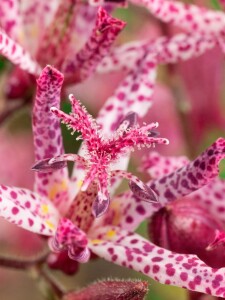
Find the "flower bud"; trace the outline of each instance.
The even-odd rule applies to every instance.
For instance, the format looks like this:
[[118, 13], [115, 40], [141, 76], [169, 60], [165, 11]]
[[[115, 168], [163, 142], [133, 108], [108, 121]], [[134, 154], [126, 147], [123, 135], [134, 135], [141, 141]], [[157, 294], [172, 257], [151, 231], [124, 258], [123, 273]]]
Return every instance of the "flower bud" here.
[[143, 281], [138, 281], [132, 280], [126, 281], [120, 280], [107, 280], [94, 283], [85, 288], [80, 291], [76, 292], [71, 292], [65, 295], [62, 300], [129, 300], [142, 300], [146, 294], [148, 290], [148, 283]]
[[195, 254], [208, 265], [215, 268], [225, 267], [225, 256], [223, 226], [212, 214], [199, 204], [190, 199], [180, 199], [157, 211], [150, 220], [148, 227], [149, 233], [152, 240], [157, 245], [175, 252], [185, 254]]

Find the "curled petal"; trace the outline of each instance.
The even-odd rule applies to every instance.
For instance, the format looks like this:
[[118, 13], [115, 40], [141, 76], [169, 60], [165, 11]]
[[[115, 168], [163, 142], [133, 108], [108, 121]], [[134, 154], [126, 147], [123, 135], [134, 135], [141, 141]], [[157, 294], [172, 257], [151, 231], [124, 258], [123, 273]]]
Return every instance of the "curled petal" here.
[[90, 255], [88, 248], [87, 250], [87, 245], [88, 241], [85, 233], [81, 230], [69, 220], [64, 218], [65, 219], [61, 219], [58, 225], [56, 233], [54, 237], [50, 241], [50, 246], [53, 250], [57, 252], [61, 251], [68, 250], [68, 254], [70, 258], [78, 261], [79, 262], [85, 262], [89, 259]]
[[209, 294], [220, 297], [225, 297], [225, 289], [223, 283], [225, 279], [225, 268], [215, 269], [209, 267], [195, 255], [180, 254], [169, 251], [159, 247], [151, 243], [137, 234], [129, 232], [117, 227], [107, 226], [109, 227], [102, 228], [95, 232], [93, 239], [89, 244], [90, 249], [96, 254], [101, 257], [116, 264], [133, 269], [146, 275], [164, 284], [180, 286], [187, 289]]
[[74, 246], [68, 248], [68, 255], [71, 259], [76, 261], [80, 263], [85, 263], [89, 261], [90, 257], [90, 252], [88, 248], [86, 246], [83, 250], [83, 248], [79, 249], [80, 248], [76, 249], [77, 248], [73, 247]]

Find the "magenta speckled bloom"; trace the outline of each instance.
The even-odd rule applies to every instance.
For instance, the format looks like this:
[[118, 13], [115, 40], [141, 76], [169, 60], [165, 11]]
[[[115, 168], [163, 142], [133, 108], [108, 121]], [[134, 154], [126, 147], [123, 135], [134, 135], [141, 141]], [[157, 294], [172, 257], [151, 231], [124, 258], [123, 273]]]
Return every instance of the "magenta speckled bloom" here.
[[[15, 79], [10, 81], [12, 84], [8, 86], [8, 94], [13, 93], [12, 89], [19, 88], [21, 81], [23, 84], [25, 78], [34, 79], [27, 74], [38, 77], [43, 67], [49, 63], [53, 64], [64, 73], [66, 82], [71, 84], [79, 82], [85, 79], [93, 73], [97, 65], [107, 53], [118, 35], [125, 26], [124, 22], [110, 16], [104, 7], [93, 7], [81, 2], [73, 0], [65, 0], [47, 1], [37, 1], [30, 3], [26, 1], [9, 1], [3, 0], [1, 4], [0, 11], [1, 18], [0, 23], [0, 53], [13, 63], [16, 67], [13, 71], [11, 75]], [[26, 87], [33, 84], [31, 79], [26, 83]], [[21, 69], [18, 75], [17, 66]], [[18, 94], [17, 97], [21, 97], [25, 95]]]
[[[147, 192], [154, 190], [159, 199], [159, 203], [148, 203], [142, 199], [136, 185], [131, 186], [132, 190], [112, 198], [107, 211], [99, 218], [94, 217], [92, 211], [93, 203], [99, 194], [99, 186], [92, 176], [86, 179], [88, 183], [82, 192], [78, 186], [74, 197], [74, 174], [70, 179], [66, 168], [61, 168], [66, 163], [61, 160], [53, 162], [51, 168], [45, 172], [35, 172], [35, 192], [24, 189], [0, 185], [0, 215], [9, 221], [25, 229], [50, 237], [49, 244], [52, 250], [56, 252], [67, 250], [69, 257], [80, 262], [87, 262], [91, 252], [109, 261], [141, 272], [163, 283], [174, 285], [201, 292], [205, 292], [214, 295], [224, 296], [225, 291], [221, 283], [225, 277], [225, 268], [215, 269], [208, 266], [194, 255], [184, 254], [178, 254], [157, 246], [132, 231], [143, 221], [168, 202], [195, 191], [199, 190], [203, 187], [213, 183], [218, 174], [217, 164], [225, 155], [225, 139], [219, 139], [192, 163], [188, 163], [184, 160], [186, 165], [170, 174], [157, 179], [151, 181], [147, 186]], [[133, 147], [134, 142], [129, 140], [129, 134], [137, 133], [139, 139], [138, 143], [142, 144], [143, 139], [151, 143], [156, 139], [152, 127], [144, 126], [139, 128], [135, 124], [135, 114], [127, 114], [125, 109], [124, 119], [118, 123], [117, 131], [111, 129], [114, 122], [110, 119], [111, 125], [107, 124], [108, 132], [114, 133], [111, 138], [97, 144], [102, 138], [98, 135], [99, 131], [91, 117], [85, 112], [82, 106], [72, 97], [74, 111], [71, 116], [66, 115], [59, 110], [61, 88], [63, 81], [63, 75], [52, 67], [46, 66], [37, 82], [38, 86], [33, 112], [33, 128], [36, 160], [40, 160], [46, 168], [49, 164], [49, 157], [64, 157], [59, 119], [49, 110], [54, 106], [54, 111], [65, 119], [73, 129], [80, 130], [86, 145], [82, 151], [88, 151], [95, 143], [109, 151], [112, 140], [116, 146], [118, 141], [125, 143], [129, 141], [128, 146]], [[87, 135], [91, 130], [92, 145], [88, 145]], [[119, 142], [118, 156], [125, 150]], [[112, 104], [112, 110], [116, 116], [118, 107]], [[100, 125], [104, 128], [104, 123], [101, 123], [105, 110], [104, 108], [100, 118]], [[78, 123], [74, 113], [79, 113], [81, 118]], [[125, 101], [120, 106], [127, 109]], [[128, 154], [121, 160], [127, 162]], [[137, 112], [144, 107], [137, 105]], [[109, 122], [105, 113], [105, 123]], [[79, 170], [84, 174], [84, 167]], [[82, 130], [78, 127], [85, 124]], [[160, 168], [161, 172], [164, 172], [164, 168]], [[120, 175], [126, 174], [123, 170]], [[88, 161], [90, 170], [92, 166]], [[76, 167], [75, 172], [80, 168]]]
[[[70, 180], [66, 168], [61, 168], [66, 162], [53, 161], [51, 169], [43, 173], [39, 172], [35, 173], [35, 191], [0, 185], [0, 215], [9, 221], [25, 229], [50, 237], [49, 244], [52, 250], [56, 252], [67, 250], [69, 257], [80, 262], [87, 262], [91, 252], [109, 261], [141, 272], [163, 283], [174, 285], [197, 291], [219, 296], [225, 296], [225, 289], [222, 284], [225, 278], [225, 268], [215, 269], [208, 266], [195, 255], [187, 254], [178, 254], [157, 246], [132, 231], [145, 219], [150, 216], [162, 206], [182, 196], [186, 196], [193, 192], [200, 193], [203, 189], [211, 186], [218, 175], [218, 170], [217, 166], [220, 160], [225, 157], [225, 139], [219, 139], [194, 161], [190, 163], [182, 158], [179, 163], [181, 168], [171, 173], [175, 167], [170, 170], [170, 164], [165, 163], [163, 168], [159, 168], [158, 178], [148, 183], [148, 188], [154, 190], [159, 199], [159, 203], [148, 203], [142, 200], [137, 193], [127, 192], [112, 198], [107, 211], [99, 218], [94, 217], [92, 211], [93, 204], [99, 192], [99, 185], [91, 179], [84, 192], [79, 189], [74, 197], [74, 176]], [[58, 110], [60, 101], [60, 92], [63, 80], [62, 74], [55, 69], [48, 66], [43, 70], [38, 82], [37, 95], [34, 105], [33, 116], [33, 127], [36, 159], [42, 161], [45, 167], [49, 165], [44, 159], [48, 162], [50, 157], [64, 156], [59, 121], [49, 109], [53, 106], [57, 108], [52, 109], [70, 121], [77, 123], [73, 112], [69, 117]], [[130, 114], [118, 125], [115, 141], [116, 146], [117, 139], [126, 140], [127, 135], [135, 130], [140, 131], [140, 139], [147, 128], [148, 134], [143, 135], [145, 139], [153, 138], [154, 133], [145, 126], [139, 128], [135, 126], [135, 114]], [[84, 151], [88, 148], [86, 136], [86, 130], [94, 130], [92, 144], [100, 139], [94, 122], [76, 100], [72, 98], [76, 111], [84, 115], [84, 119], [73, 128], [89, 121], [90, 127], [85, 126], [85, 132], [81, 132], [86, 144]], [[109, 147], [111, 139], [105, 141], [107, 147]], [[81, 173], [85, 172], [82, 166]], [[51, 171], [55, 165], [55, 171]], [[114, 112], [117, 113], [117, 107]]]
[[128, 179], [132, 190], [136, 196], [146, 201], [157, 201], [154, 192], [135, 176], [127, 172], [113, 168], [113, 165], [118, 161], [121, 156], [126, 156], [135, 146], [139, 147], [150, 146], [157, 144], [168, 144], [168, 140], [163, 138], [154, 137], [155, 133], [154, 129], [159, 125], [154, 123], [140, 127], [136, 123], [136, 113], [130, 113], [122, 120], [114, 134], [108, 138], [103, 135], [97, 124], [76, 99], [71, 94], [70, 99], [72, 107], [72, 112], [69, 116], [55, 107], [51, 107], [51, 111], [59, 118], [70, 128], [74, 131], [79, 131], [85, 143], [85, 150], [83, 156], [75, 154], [65, 154], [51, 159], [47, 159], [37, 162], [33, 168], [35, 171], [54, 171], [54, 169], [59, 169], [67, 165], [62, 162], [71, 161], [78, 162], [81, 166], [87, 170], [84, 178], [81, 183], [81, 191], [86, 191], [92, 182], [96, 182], [98, 187], [97, 197], [93, 203], [93, 210], [94, 216], [99, 217], [108, 209], [110, 196], [108, 187], [110, 180], [120, 177]]
[[[34, 192], [24, 189], [0, 185], [0, 215], [9, 221], [21, 227], [37, 233], [52, 237], [49, 244], [55, 252], [67, 250], [70, 257], [80, 262], [84, 262], [89, 259], [90, 251], [89, 242], [92, 238], [92, 229], [98, 224], [93, 215], [92, 209], [98, 216], [107, 210], [109, 204], [108, 179], [115, 176], [114, 183], [124, 177], [130, 179], [130, 187], [138, 198], [148, 201], [156, 201], [156, 197], [153, 191], [133, 175], [122, 170], [110, 169], [113, 162], [119, 162], [120, 155], [124, 154], [122, 169], [126, 166], [129, 156], [129, 152], [133, 146], [151, 145], [157, 143], [167, 143], [166, 139], [155, 137], [155, 124], [138, 127], [136, 123], [137, 114], [133, 113], [127, 114], [126, 100], [122, 105], [121, 111], [125, 113], [124, 119], [119, 123], [116, 131], [110, 131], [112, 135], [109, 139], [103, 139], [95, 122], [75, 98], [71, 97], [73, 109], [73, 114], [69, 116], [58, 110], [60, 103], [60, 94], [63, 82], [63, 74], [48, 65], [42, 72], [37, 82], [37, 91], [33, 109], [33, 129], [35, 152], [35, 159], [41, 161], [36, 165], [36, 169], [42, 169], [46, 172], [35, 172], [35, 179]], [[85, 152], [87, 156], [64, 154], [59, 120], [52, 112], [64, 117], [66, 122], [75, 130], [80, 130], [85, 142]], [[64, 160], [72, 158], [82, 164], [82, 169], [79, 165], [75, 170], [84, 171], [84, 166], [89, 168], [81, 191], [74, 176], [70, 180], [68, 173]], [[112, 107], [111, 111], [116, 115], [117, 109]], [[112, 124], [107, 120], [108, 125], [112, 128]], [[50, 161], [51, 157], [56, 157], [55, 160]], [[138, 108], [143, 111], [141, 104]], [[105, 126], [100, 121], [99, 125]]]

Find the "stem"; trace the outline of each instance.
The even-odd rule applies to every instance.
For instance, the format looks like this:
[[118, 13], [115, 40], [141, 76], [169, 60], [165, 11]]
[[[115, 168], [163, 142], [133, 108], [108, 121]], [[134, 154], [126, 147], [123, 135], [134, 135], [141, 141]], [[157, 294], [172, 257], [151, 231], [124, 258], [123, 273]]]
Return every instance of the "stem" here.
[[24, 270], [35, 265], [41, 264], [41, 263], [45, 262], [47, 255], [48, 257], [49, 251], [45, 251], [45, 252], [36, 257], [27, 259], [25, 258], [23, 259], [19, 258], [15, 258], [0, 256], [0, 267], [5, 267], [15, 269]]
[[65, 293], [65, 291], [61, 288], [63, 287], [59, 286], [58, 282], [52, 278], [52, 276], [48, 273], [42, 269], [41, 271], [40, 269], [40, 274], [48, 283], [51, 287], [55, 294], [61, 299], [62, 297]]
[[27, 100], [23, 101], [23, 102], [16, 105], [10, 108], [9, 108], [2, 113], [0, 115], [0, 124], [1, 124], [7, 120], [10, 116], [19, 110], [26, 106], [28, 101]]

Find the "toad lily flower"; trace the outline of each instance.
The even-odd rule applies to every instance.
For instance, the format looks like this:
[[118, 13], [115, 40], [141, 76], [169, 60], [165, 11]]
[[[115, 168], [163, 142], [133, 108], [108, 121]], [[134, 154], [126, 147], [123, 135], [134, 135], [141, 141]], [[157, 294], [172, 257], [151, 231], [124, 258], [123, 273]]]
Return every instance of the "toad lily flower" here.
[[[126, 117], [121, 121], [116, 131], [109, 139], [100, 135], [100, 130], [95, 122], [74, 97], [70, 97], [72, 102], [73, 110], [71, 117], [58, 110], [60, 103], [60, 93], [63, 82], [63, 75], [54, 68], [47, 66], [42, 72], [37, 82], [37, 91], [33, 111], [33, 128], [35, 151], [35, 159], [41, 161], [35, 167], [46, 171], [44, 172], [35, 172], [35, 179], [34, 192], [26, 189], [0, 185], [0, 216], [13, 223], [30, 231], [50, 237], [49, 243], [52, 250], [56, 252], [68, 252], [69, 257], [79, 262], [86, 262], [89, 258], [92, 245], [92, 240], [96, 240], [95, 233], [101, 218], [95, 219], [92, 212], [93, 203], [101, 201], [103, 196], [107, 195], [107, 205], [103, 205], [103, 210], [96, 209], [94, 204], [94, 210], [97, 216], [105, 211], [109, 200], [108, 181], [111, 177], [126, 177], [131, 181], [131, 188], [137, 199], [156, 201], [155, 193], [134, 176], [121, 170], [111, 170], [112, 164], [120, 159], [120, 154], [124, 155], [123, 161], [127, 161], [130, 149], [134, 146], [151, 145], [155, 143], [167, 143], [166, 139], [155, 137], [155, 124], [140, 127], [136, 125], [136, 114], [131, 113], [126, 116], [128, 107], [126, 99], [121, 104], [120, 112], [123, 112]], [[71, 158], [70, 154], [63, 154], [62, 140], [59, 120], [50, 110], [51, 106], [54, 113], [59, 114], [73, 130], [79, 130], [85, 142], [85, 152], [87, 156], [72, 156], [73, 159], [82, 164], [82, 172], [87, 167], [89, 168], [83, 184], [84, 191], [79, 191], [74, 197], [74, 181], [72, 176], [69, 180], [67, 168], [63, 168], [68, 157]], [[107, 237], [114, 236], [114, 227], [108, 229]], [[116, 115], [118, 107], [111, 106], [110, 112]], [[135, 106], [141, 110], [143, 114], [143, 106]], [[70, 183], [73, 188], [71, 192]]]
[[[4, 56], [16, 66], [10, 76], [6, 92], [8, 96], [20, 98], [25, 96], [22, 92], [27, 91], [28, 87], [33, 87], [33, 78], [39, 76], [42, 68], [47, 63], [52, 63], [65, 74], [65, 81], [70, 84], [79, 82], [85, 79], [93, 73], [98, 64], [106, 54], [118, 35], [125, 26], [124, 22], [110, 16], [103, 7], [95, 8], [83, 3], [72, 0], [67, 0], [51, 1], [47, 4], [42, 1], [37, 1], [33, 4], [17, 1], [10, 3], [4, 0], [0, 8], [0, 54]], [[20, 83], [24, 85], [23, 89], [20, 88]], [[10, 4], [11, 15], [8, 13], [9, 9]], [[18, 73], [17, 66], [21, 69]], [[18, 93], [13, 92], [17, 89]]]
[[[112, 262], [141, 272], [163, 283], [184, 287], [188, 289], [220, 296], [225, 296], [225, 288], [221, 285], [225, 278], [225, 268], [213, 269], [205, 264], [194, 255], [188, 254], [177, 254], [155, 245], [132, 231], [147, 217], [159, 209], [160, 203], [148, 203], [137, 197], [137, 193], [127, 192], [112, 199], [108, 209], [100, 218], [94, 218], [92, 211], [92, 206], [99, 192], [99, 188], [95, 181], [91, 182], [85, 191], [80, 191], [74, 198], [74, 193], [68, 189], [69, 180], [66, 168], [60, 168], [64, 161], [55, 161], [55, 170], [43, 173], [39, 172], [35, 173], [35, 192], [24, 189], [0, 185], [0, 215], [9, 221], [25, 229], [50, 237], [50, 246], [53, 251], [68, 251], [69, 257], [82, 263], [88, 261], [91, 251], [100, 257]], [[59, 156], [63, 153], [59, 122], [50, 111], [50, 107], [59, 107], [60, 99], [60, 91], [63, 79], [62, 74], [50, 67], [45, 67], [38, 81], [38, 88], [33, 113], [33, 122], [34, 142], [36, 150], [36, 159], [41, 160]], [[220, 160], [225, 157], [225, 139], [219, 139], [197, 159], [176, 171], [153, 181], [148, 184], [149, 188], [154, 190], [163, 204], [195, 191], [212, 182], [218, 175], [217, 165]], [[139, 130], [134, 125], [134, 114], [132, 118], [128, 117], [118, 127], [123, 129], [118, 138], [120, 140], [134, 130]], [[84, 112], [78, 102], [74, 100], [74, 105], [78, 105], [76, 112]], [[66, 117], [73, 122], [77, 120], [74, 115]], [[144, 139], [149, 139], [149, 127]], [[95, 133], [93, 143], [100, 137]], [[85, 113], [86, 118], [82, 119], [82, 124], [88, 119]], [[44, 162], [44, 166], [51, 164]], [[61, 114], [60, 110], [54, 110]], [[87, 129], [92, 130], [93, 126]], [[161, 172], [166, 168], [161, 168]]]
[[109, 194], [108, 187], [109, 181], [115, 177], [124, 177], [130, 181], [130, 187], [136, 196], [146, 201], [157, 201], [156, 194], [135, 176], [122, 170], [111, 170], [111, 166], [117, 161], [121, 155], [125, 156], [135, 146], [140, 147], [145, 146], [149, 147], [158, 143], [168, 144], [168, 140], [163, 138], [154, 137], [155, 134], [154, 129], [158, 126], [158, 122], [148, 125], [141, 126], [136, 125], [136, 113], [129, 113], [122, 121], [118, 128], [112, 136], [108, 138], [103, 136], [98, 128], [97, 124], [75, 98], [73, 95], [69, 95], [72, 107], [72, 114], [68, 115], [54, 107], [50, 110], [70, 128], [74, 131], [80, 131], [82, 137], [85, 142], [86, 150], [84, 156], [73, 154], [65, 154], [51, 159], [47, 159], [37, 162], [33, 169], [39, 171], [45, 170], [47, 172], [67, 166], [64, 162], [69, 161], [78, 162], [88, 170], [82, 184], [81, 191], [85, 192], [91, 182], [97, 181], [98, 189], [98, 193], [96, 199], [93, 204], [93, 212], [96, 217], [101, 216], [107, 209], [109, 205]]

